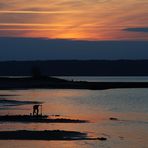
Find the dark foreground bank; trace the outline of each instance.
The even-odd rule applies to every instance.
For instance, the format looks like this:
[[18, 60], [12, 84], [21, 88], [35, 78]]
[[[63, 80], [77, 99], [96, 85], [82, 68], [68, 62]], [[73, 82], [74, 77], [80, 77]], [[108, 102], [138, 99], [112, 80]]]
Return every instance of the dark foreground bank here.
[[5, 116], [0, 116], [0, 122], [16, 122], [31, 123], [86, 123], [89, 121], [77, 119], [63, 118], [48, 118], [48, 116], [44, 115], [33, 116], [29, 115], [3, 115]]
[[18, 131], [1, 131], [0, 134], [0, 140], [107, 140], [107, 139], [103, 137], [97, 138], [88, 137], [87, 133], [83, 133], [74, 131], [67, 131], [57, 130], [47, 131], [49, 130], [43, 131], [33, 131], [22, 130]]
[[34, 89], [38, 88], [43, 89], [41, 88], [54, 89], [92, 89], [96, 90], [103, 89], [123, 88], [148, 88], [148, 82], [96, 82], [78, 81], [71, 81], [57, 78], [49, 77], [40, 77], [36, 78], [32, 77], [14, 78], [10, 78], [8, 77], [2, 78], [1, 76], [0, 81], [0, 89], [29, 89], [34, 88]]

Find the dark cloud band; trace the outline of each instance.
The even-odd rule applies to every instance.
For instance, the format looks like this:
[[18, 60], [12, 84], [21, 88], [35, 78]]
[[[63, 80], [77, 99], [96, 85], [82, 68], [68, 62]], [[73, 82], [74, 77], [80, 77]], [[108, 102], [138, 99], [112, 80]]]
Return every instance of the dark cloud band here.
[[137, 32], [143, 32], [141, 33], [145, 32], [148, 33], [148, 27], [143, 27], [145, 28], [128, 28], [124, 29], [124, 31]]

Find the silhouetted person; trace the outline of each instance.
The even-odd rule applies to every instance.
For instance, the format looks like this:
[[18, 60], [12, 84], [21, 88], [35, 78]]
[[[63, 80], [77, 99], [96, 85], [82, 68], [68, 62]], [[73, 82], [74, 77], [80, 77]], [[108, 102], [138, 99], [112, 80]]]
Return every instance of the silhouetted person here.
[[39, 113], [39, 106], [41, 105], [34, 105], [33, 108], [33, 115], [37, 115], [38, 117]]

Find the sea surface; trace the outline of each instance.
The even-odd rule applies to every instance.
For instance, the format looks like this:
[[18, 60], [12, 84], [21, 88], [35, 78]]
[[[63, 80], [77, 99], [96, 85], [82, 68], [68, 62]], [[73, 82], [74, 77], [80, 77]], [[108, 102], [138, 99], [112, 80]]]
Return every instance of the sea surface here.
[[92, 76], [59, 76], [59, 78], [70, 80], [77, 81], [81, 81], [96, 82], [148, 82], [148, 76], [103, 76], [99, 77], [95, 76], [91, 77]]
[[[148, 88], [133, 89], [118, 89], [96, 90], [88, 90], [66, 89], [39, 89], [17, 90], [0, 90], [0, 115], [11, 114], [30, 114], [32, 111], [32, 105], [25, 101], [36, 101], [43, 102], [43, 106], [42, 110], [44, 114], [51, 116], [55, 115], [59, 115], [64, 118], [80, 119], [89, 120], [90, 123], [33, 123], [28, 124], [24, 123], [0, 123], [0, 131], [4, 131], [27, 130], [58, 130], [75, 131], [84, 132], [93, 137], [105, 137], [108, 139], [105, 141], [94, 140], [90, 141], [85, 140], [73, 141], [33, 141], [24, 140], [20, 141], [14, 140], [0, 140], [0, 147], [3, 148], [99, 148], [147, 148], [148, 146]], [[66, 78], [76, 80], [99, 81], [112, 82], [116, 81], [135, 82], [139, 81], [146, 82], [148, 81], [148, 77], [64, 77]], [[110, 117], [118, 118], [118, 121], [109, 120]], [[6, 100], [5, 102], [1, 100]]]

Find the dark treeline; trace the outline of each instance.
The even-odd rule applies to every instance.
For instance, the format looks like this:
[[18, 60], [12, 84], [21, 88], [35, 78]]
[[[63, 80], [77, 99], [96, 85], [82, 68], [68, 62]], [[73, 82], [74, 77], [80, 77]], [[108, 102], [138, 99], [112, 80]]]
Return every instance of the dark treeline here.
[[34, 72], [35, 70], [40, 74], [47, 76], [148, 76], [148, 60], [49, 60], [47, 61], [10, 61], [0, 62], [0, 76], [31, 76]]

